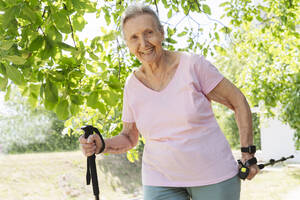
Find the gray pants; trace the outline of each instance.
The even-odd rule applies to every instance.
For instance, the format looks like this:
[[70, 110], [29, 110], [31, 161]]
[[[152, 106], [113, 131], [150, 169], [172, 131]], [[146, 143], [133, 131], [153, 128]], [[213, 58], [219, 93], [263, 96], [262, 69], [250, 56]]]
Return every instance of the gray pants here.
[[195, 187], [172, 187], [150, 186], [143, 186], [144, 196], [144, 200], [191, 200], [189, 199], [196, 200], [240, 200], [240, 188], [241, 184], [238, 176], [234, 176], [234, 177], [219, 183], [210, 185]]

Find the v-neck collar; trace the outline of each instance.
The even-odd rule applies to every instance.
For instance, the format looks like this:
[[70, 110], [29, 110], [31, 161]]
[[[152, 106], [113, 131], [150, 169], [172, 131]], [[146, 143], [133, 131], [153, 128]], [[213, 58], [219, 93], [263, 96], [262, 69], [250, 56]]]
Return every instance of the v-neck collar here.
[[135, 72], [133, 72], [132, 77], [133, 75], [133, 79], [138, 83], [136, 84], [140, 85], [147, 90], [151, 92], [156, 94], [160, 94], [165, 93], [168, 89], [169, 88], [174, 84], [173, 81], [174, 83], [177, 76], [178, 76], [179, 70], [181, 66], [183, 53], [178, 53], [180, 54], [179, 63], [175, 72], [172, 78], [169, 82], [166, 87], [159, 91], [154, 90], [148, 87], [143, 83], [135, 76]]

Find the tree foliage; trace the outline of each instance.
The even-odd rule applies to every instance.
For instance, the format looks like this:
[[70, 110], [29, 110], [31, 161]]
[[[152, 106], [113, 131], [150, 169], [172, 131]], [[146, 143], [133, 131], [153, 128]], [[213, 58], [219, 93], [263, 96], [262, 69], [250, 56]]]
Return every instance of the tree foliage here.
[[[268, 116], [277, 116], [284, 122], [289, 124], [296, 132], [296, 140], [298, 148], [300, 147], [300, 78], [299, 55], [299, 29], [295, 28], [299, 25], [299, 2], [295, 1], [264, 1], [260, 4], [254, 5], [249, 1], [239, 1], [243, 3], [239, 6], [234, 6], [234, 1], [224, 5], [228, 11], [227, 15], [234, 17], [230, 22], [234, 25], [239, 27], [235, 29], [235, 41], [219, 59], [222, 63], [226, 59], [228, 73], [234, 69], [237, 73], [231, 73], [239, 76], [237, 77], [232, 77], [239, 86], [248, 97], [253, 106], [258, 106]], [[235, 66], [232, 70], [231, 66]]]
[[[122, 89], [127, 76], [136, 67], [140, 65], [139, 61], [131, 55], [126, 48], [119, 29], [120, 17], [124, 10], [132, 1], [128, 0], [105, 1], [71, 0], [0, 0], [0, 90], [6, 92], [6, 99], [9, 99], [11, 83], [17, 85], [33, 107], [42, 104], [48, 109], [56, 113], [59, 119], [66, 120], [65, 124], [69, 129], [75, 130], [83, 124], [89, 123], [95, 125], [108, 137], [115, 135], [121, 130], [120, 120], [122, 101]], [[189, 0], [146, 0], [156, 11], [160, 5], [166, 9], [168, 21], [166, 21], [164, 46], [168, 49], [190, 51], [210, 55], [226, 56], [226, 50], [224, 38], [228, 38], [239, 59], [247, 61], [247, 68], [242, 70], [243, 74], [240, 84], [251, 99], [254, 106], [262, 100], [268, 108], [276, 106], [277, 101], [282, 104], [283, 118], [294, 128], [299, 130], [299, 112], [295, 112], [295, 108], [299, 108], [299, 76], [298, 61], [299, 46], [296, 41], [300, 38], [295, 28], [299, 19], [299, 10], [297, 1], [275, 1], [267, 0], [254, 4], [248, 0], [232, 0], [221, 4], [225, 9], [227, 17], [231, 19], [230, 26], [226, 26], [221, 22], [210, 17], [212, 11], [205, 1]], [[76, 35], [84, 29], [87, 22], [83, 16], [87, 13], [93, 13], [107, 25], [99, 29], [99, 35], [90, 40], [82, 40]], [[203, 26], [198, 20], [200, 15], [209, 19], [213, 25], [205, 39], [201, 39], [204, 32]], [[178, 13], [184, 13], [183, 17], [178, 21], [171, 23], [171, 19]], [[185, 40], [185, 46], [177, 46], [180, 40]], [[187, 20], [195, 24], [183, 23]], [[269, 77], [270, 72], [275, 75]]]

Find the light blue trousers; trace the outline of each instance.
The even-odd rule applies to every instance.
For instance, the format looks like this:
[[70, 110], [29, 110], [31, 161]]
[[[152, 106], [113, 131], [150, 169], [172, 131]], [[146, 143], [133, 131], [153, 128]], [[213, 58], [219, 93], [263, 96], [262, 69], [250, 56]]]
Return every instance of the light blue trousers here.
[[234, 176], [234, 177], [219, 183], [210, 185], [195, 187], [172, 187], [150, 186], [143, 186], [144, 200], [202, 200], [240, 200], [240, 189], [241, 185], [240, 180], [238, 176]]

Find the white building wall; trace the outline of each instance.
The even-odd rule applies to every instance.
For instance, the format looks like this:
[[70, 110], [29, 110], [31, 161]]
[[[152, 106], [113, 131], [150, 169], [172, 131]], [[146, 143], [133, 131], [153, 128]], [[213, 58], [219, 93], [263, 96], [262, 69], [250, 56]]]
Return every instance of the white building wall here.
[[261, 122], [261, 154], [261, 159], [265, 161], [267, 161], [271, 159], [271, 158], [275, 159], [279, 159], [282, 157], [287, 157], [294, 154], [295, 158], [294, 159], [290, 159], [285, 162], [294, 163], [300, 163], [300, 151], [296, 151], [295, 147], [295, 143], [293, 139], [294, 135], [294, 130], [291, 129], [288, 125], [284, 124], [277, 119], [262, 119]]

